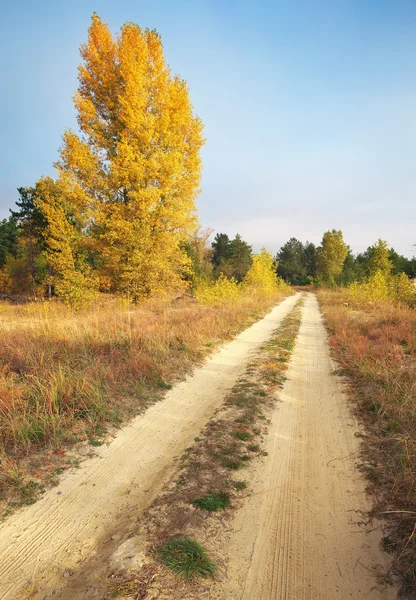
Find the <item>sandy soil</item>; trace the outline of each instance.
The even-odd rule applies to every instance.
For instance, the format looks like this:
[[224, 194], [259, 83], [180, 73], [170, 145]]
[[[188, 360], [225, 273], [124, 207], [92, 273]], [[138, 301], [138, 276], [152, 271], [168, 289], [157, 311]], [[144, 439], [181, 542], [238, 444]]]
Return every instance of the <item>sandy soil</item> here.
[[365, 481], [356, 468], [359, 444], [356, 434], [358, 427], [350, 412], [340, 379], [335, 374], [316, 297], [309, 293], [306, 299], [300, 331], [284, 388], [279, 394], [281, 401], [274, 413], [266, 447], [269, 454], [262, 467], [254, 473], [249, 496], [233, 518], [231, 530], [210, 546], [219, 554], [229, 557], [226, 569], [220, 576], [221, 581], [212, 587], [210, 597], [225, 600], [385, 600], [397, 597], [392, 587], [387, 589], [376, 580], [385, 567], [385, 556], [380, 549], [380, 529], [375, 530], [376, 524], [364, 526], [365, 513], [370, 507], [365, 492]]
[[84, 561], [88, 561], [99, 552], [100, 561], [105, 561], [117, 545], [118, 531], [124, 531], [129, 520], [145, 509], [160, 491], [174, 470], [174, 461], [214, 413], [227, 391], [244, 371], [251, 353], [269, 338], [270, 334], [293, 307], [297, 299], [297, 295], [286, 299], [267, 316], [245, 331], [210, 358], [205, 365], [167, 394], [165, 399], [152, 407], [123, 430], [109, 446], [101, 448], [96, 457], [85, 462], [80, 469], [64, 477], [59, 486], [49, 491], [36, 504], [22, 510], [0, 526], [0, 598], [7, 600], [19, 600], [27, 597], [40, 599], [61, 597], [69, 577], [76, 579], [77, 570]]

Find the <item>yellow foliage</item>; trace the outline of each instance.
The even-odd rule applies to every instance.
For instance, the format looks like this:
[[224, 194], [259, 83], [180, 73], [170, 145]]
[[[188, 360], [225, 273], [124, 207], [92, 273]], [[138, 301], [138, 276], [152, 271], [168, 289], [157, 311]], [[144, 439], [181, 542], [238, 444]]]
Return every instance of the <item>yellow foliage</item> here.
[[342, 231], [333, 229], [324, 233], [322, 240], [321, 245], [317, 250], [317, 280], [319, 285], [330, 286], [334, 285], [336, 279], [342, 272], [343, 266], [348, 254], [348, 248], [343, 239]]
[[132, 23], [126, 23], [117, 37], [112, 36], [106, 24], [94, 13], [87, 43], [80, 48], [83, 63], [79, 68], [79, 86], [75, 101], [82, 137], [68, 130], [64, 136], [60, 160], [57, 165], [60, 181], [65, 183], [65, 195], [85, 221], [89, 252], [95, 257], [94, 266], [100, 279], [112, 291], [122, 291], [136, 299], [165, 291], [183, 288], [182, 275], [190, 265], [182, 243], [196, 227], [195, 199], [199, 191], [201, 172], [202, 123], [193, 113], [186, 82], [172, 75], [165, 62], [161, 39], [155, 31], [144, 30]]
[[280, 278], [277, 278], [276, 273], [275, 266], [272, 255], [262, 248], [261, 253], [253, 255], [253, 262], [246, 275], [243, 282], [243, 287], [251, 292], [255, 292], [270, 297], [280, 288], [287, 286]]
[[401, 273], [397, 275], [389, 275], [379, 269], [363, 282], [355, 282], [348, 287], [348, 299], [362, 303], [392, 302], [407, 304], [415, 297], [415, 289], [405, 273]]
[[211, 304], [236, 301], [241, 296], [242, 288], [234, 278], [227, 278], [222, 272], [216, 281], [205, 280], [199, 281], [195, 289], [195, 296], [198, 301], [205, 304]]
[[391, 277], [390, 286], [391, 293], [397, 303], [409, 304], [415, 297], [415, 289], [412, 282], [411, 282], [406, 274], [403, 272], [393, 277]]
[[390, 259], [390, 253], [388, 247], [387, 242], [381, 239], [378, 239], [377, 243], [370, 248], [369, 261], [369, 268], [370, 276], [376, 274], [378, 270], [387, 276], [390, 274], [392, 267], [392, 263]]
[[46, 224], [44, 235], [46, 247], [45, 253], [49, 272], [46, 282], [55, 289], [56, 293], [66, 302], [74, 306], [80, 306], [94, 297], [97, 284], [94, 278], [90, 273], [87, 277], [88, 269], [84, 263], [78, 264], [77, 255], [79, 248], [78, 239], [81, 233], [74, 225], [76, 218], [72, 209], [72, 205], [68, 208], [64, 202], [66, 195], [65, 182], [61, 181], [55, 182], [50, 178], [41, 178], [38, 182], [36, 187], [37, 191], [36, 204], [43, 214]]

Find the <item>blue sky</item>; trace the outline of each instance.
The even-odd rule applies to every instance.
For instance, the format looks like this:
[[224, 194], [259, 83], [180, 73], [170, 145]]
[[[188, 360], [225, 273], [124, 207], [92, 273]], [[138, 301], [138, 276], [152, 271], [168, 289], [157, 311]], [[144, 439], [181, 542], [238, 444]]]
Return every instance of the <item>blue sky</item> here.
[[92, 12], [96, 11], [116, 33], [125, 21], [133, 21], [144, 27], [156, 28], [162, 36], [167, 60], [173, 70], [188, 81], [195, 110], [205, 123], [203, 192], [198, 201], [201, 224], [232, 235], [238, 232], [257, 249], [263, 245], [274, 252], [291, 236], [319, 243], [325, 229], [342, 228], [345, 238], [355, 251], [363, 250], [381, 236], [403, 254], [413, 255], [412, 245], [416, 243], [416, 3], [412, 0], [379, 0], [215, 1], [185, 0], [149, 2], [127, 0], [62, 2], [58, 0], [22, 1], [18, 3], [0, 0], [0, 64], [3, 85], [0, 100], [2, 143], [0, 147], [0, 218], [6, 217], [16, 198], [15, 187], [31, 185], [43, 174], [52, 175], [63, 129], [76, 126], [72, 97], [77, 86], [77, 69], [80, 43], [85, 42]]

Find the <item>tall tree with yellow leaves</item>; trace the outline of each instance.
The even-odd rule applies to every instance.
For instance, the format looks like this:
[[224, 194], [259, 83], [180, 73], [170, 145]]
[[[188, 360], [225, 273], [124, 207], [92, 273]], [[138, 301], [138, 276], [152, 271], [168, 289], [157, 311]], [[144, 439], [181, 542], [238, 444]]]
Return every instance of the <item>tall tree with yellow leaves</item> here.
[[65, 132], [59, 161], [57, 165], [60, 183], [77, 212], [82, 214], [84, 222], [83, 230], [92, 262], [100, 277], [101, 286], [114, 291], [127, 292], [135, 299], [181, 286], [181, 276], [189, 261], [182, 242], [196, 226], [195, 199], [199, 191], [201, 172], [200, 150], [203, 144], [202, 123], [193, 113], [186, 82], [173, 76], [165, 62], [160, 36], [155, 31], [143, 30], [133, 23], [125, 23], [118, 37], [113, 37], [105, 23], [94, 13], [86, 44], [81, 47], [82, 64], [79, 68], [79, 86], [75, 100], [81, 136], [71, 131]]
[[317, 250], [317, 277], [319, 284], [324, 285], [331, 286], [335, 284], [337, 278], [341, 275], [345, 261], [348, 255], [348, 248], [343, 239], [342, 231], [333, 229], [324, 233], [322, 240], [321, 245]]

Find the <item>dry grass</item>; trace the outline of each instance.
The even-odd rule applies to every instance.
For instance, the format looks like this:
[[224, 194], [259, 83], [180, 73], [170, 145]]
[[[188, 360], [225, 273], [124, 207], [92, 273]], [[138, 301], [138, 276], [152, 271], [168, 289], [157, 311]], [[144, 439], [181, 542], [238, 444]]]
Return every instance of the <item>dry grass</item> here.
[[363, 439], [363, 467], [369, 479], [369, 489], [375, 496], [374, 515], [384, 519], [386, 524], [386, 533], [383, 543], [386, 550], [394, 553], [393, 569], [401, 578], [403, 595], [416, 598], [416, 310], [388, 303], [361, 308], [357, 305], [347, 307], [342, 301], [342, 292], [332, 291], [319, 291], [318, 296], [325, 314], [330, 334], [330, 344], [343, 371], [349, 378], [359, 411], [367, 426], [367, 434]]
[[[69, 444], [87, 439], [94, 445], [99, 445], [109, 423], [118, 424], [124, 419], [143, 410], [203, 358], [212, 346], [232, 336], [265, 313], [280, 298], [267, 299], [252, 295], [233, 302], [208, 307], [189, 300], [148, 302], [137, 306], [128, 306], [114, 299], [106, 299], [76, 314], [60, 303], [45, 303], [16, 306], [0, 303], [0, 500], [11, 499], [7, 491], [14, 488], [13, 504], [30, 503], [41, 480], [42, 457], [53, 456], [47, 460], [49, 474], [55, 475], [68, 461], [62, 459]], [[36, 457], [31, 468], [27, 456]]]

